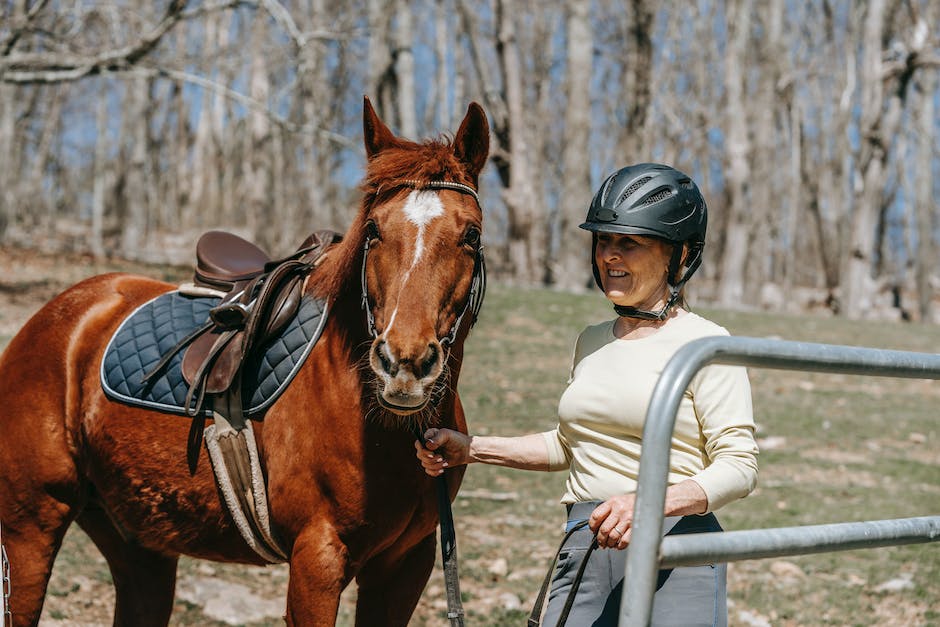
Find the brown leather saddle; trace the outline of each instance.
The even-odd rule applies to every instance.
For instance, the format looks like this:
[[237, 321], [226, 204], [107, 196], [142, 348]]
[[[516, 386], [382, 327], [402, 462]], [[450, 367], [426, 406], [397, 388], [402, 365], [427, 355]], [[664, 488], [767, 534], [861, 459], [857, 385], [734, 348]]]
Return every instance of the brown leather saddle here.
[[340, 234], [323, 229], [310, 235], [295, 252], [281, 259], [273, 260], [258, 246], [234, 234], [222, 231], [209, 231], [201, 236], [196, 245], [196, 264], [192, 292], [221, 297], [221, 302], [210, 310], [209, 319], [161, 357], [160, 361], [144, 377], [145, 382], [162, 371], [176, 354], [183, 350], [182, 374], [189, 387], [185, 403], [186, 411], [194, 420], [190, 435], [190, 467], [194, 470], [205, 420], [204, 405], [209, 398], [213, 409], [223, 411], [236, 423], [242, 422], [240, 373], [243, 365], [290, 322], [300, 307], [304, 281], [329, 247], [341, 239]]

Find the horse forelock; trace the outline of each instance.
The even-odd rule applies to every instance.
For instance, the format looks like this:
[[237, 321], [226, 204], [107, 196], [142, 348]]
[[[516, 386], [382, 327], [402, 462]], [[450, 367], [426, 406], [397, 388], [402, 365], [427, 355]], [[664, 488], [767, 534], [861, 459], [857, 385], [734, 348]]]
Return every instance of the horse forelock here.
[[423, 143], [403, 142], [376, 155], [368, 164], [362, 187], [368, 206], [380, 201], [385, 192], [394, 190], [400, 181], [446, 181], [459, 183], [475, 187], [477, 182], [473, 176], [468, 173], [465, 165], [455, 156], [452, 141], [445, 136], [438, 140], [430, 140]]

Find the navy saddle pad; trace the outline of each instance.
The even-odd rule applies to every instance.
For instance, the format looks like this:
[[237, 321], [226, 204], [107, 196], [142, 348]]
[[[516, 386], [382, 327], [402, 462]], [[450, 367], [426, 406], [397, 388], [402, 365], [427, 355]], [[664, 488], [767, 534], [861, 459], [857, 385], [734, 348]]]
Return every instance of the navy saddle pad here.
[[[123, 321], [107, 346], [101, 369], [101, 379], [103, 390], [109, 398], [126, 404], [185, 415], [185, 399], [188, 387], [180, 369], [185, 351], [179, 351], [158, 376], [144, 386], [141, 378], [159, 362], [162, 355], [174, 348], [180, 340], [208, 320], [209, 310], [220, 302], [219, 298], [191, 297], [174, 290], [144, 304]], [[244, 365], [242, 373], [242, 394], [246, 415], [255, 416], [267, 410], [286, 388], [298, 371], [320, 336], [327, 318], [325, 301], [305, 296], [296, 315], [278, 336], [273, 338]], [[204, 413], [211, 415], [211, 406]]]

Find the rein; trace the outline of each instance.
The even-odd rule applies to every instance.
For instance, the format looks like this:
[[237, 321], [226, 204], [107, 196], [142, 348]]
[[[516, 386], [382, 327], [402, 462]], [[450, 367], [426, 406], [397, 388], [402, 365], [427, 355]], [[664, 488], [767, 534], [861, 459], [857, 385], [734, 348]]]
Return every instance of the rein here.
[[[469, 311], [471, 315], [471, 327], [476, 321], [483, 303], [486, 287], [486, 270], [482, 244], [480, 244], [476, 252], [469, 296], [447, 335], [439, 339], [440, 343], [445, 347], [453, 344], [465, 315]], [[439, 189], [451, 189], [471, 196], [480, 207], [480, 201], [477, 191], [467, 185], [450, 181], [427, 181], [405, 180], [400, 182], [394, 187], [408, 187], [416, 190]], [[362, 306], [365, 312], [367, 327], [372, 338], [377, 338], [378, 334], [373, 313], [369, 303], [369, 299], [366, 269], [368, 254], [370, 246], [370, 240], [367, 236], [364, 243], [361, 271], [361, 288]]]

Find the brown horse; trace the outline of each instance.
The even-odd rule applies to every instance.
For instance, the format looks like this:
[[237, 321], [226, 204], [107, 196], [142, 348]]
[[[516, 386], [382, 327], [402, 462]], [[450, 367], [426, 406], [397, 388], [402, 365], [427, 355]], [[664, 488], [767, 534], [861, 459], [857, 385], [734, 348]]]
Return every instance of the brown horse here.
[[[272, 528], [289, 555], [290, 572], [285, 617], [289, 625], [326, 625], [335, 623], [341, 591], [355, 578], [358, 586], [356, 625], [407, 625], [434, 565], [438, 517], [435, 486], [414, 461], [415, 430], [432, 424], [467, 431], [456, 385], [472, 315], [466, 315], [475, 273], [479, 272], [482, 213], [474, 192], [488, 153], [488, 123], [480, 106], [472, 102], [454, 138], [415, 143], [395, 136], [364, 100], [364, 134], [367, 163], [362, 206], [341, 242], [332, 246], [303, 289], [329, 301], [330, 314], [321, 338], [290, 385], [254, 428], [267, 481]], [[0, 358], [0, 522], [12, 572], [11, 604], [15, 626], [38, 623], [52, 565], [67, 528], [76, 520], [106, 557], [116, 590], [115, 625], [167, 625], [172, 609], [178, 556], [251, 564], [263, 562], [244, 542], [223, 504], [204, 450], [193, 475], [186, 464], [187, 418], [111, 402], [103, 393], [98, 375], [107, 341], [128, 313], [175, 286], [138, 276], [107, 274], [85, 280], [53, 299], [27, 322]], [[456, 469], [447, 474], [451, 499], [456, 494], [463, 473]]]

